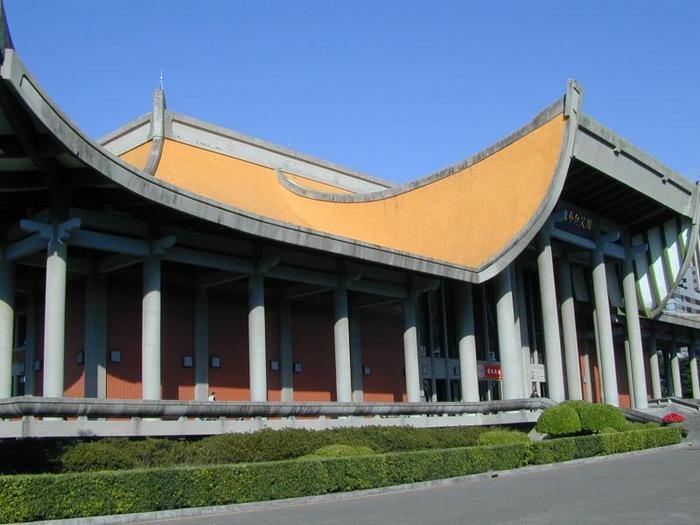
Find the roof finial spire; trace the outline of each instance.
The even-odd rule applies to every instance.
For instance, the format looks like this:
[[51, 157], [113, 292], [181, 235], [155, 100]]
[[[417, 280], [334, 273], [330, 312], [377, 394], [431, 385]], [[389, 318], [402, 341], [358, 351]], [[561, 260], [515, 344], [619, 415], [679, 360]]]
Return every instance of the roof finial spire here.
[[164, 78], [163, 69], [161, 69], [159, 81], [159, 86], [161, 91], [165, 90], [164, 89]]

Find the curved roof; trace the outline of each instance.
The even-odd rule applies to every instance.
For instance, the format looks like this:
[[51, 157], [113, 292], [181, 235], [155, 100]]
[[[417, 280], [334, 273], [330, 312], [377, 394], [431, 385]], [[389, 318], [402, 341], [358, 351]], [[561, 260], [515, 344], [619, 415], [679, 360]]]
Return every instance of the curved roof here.
[[1, 75], [37, 118], [73, 156], [113, 182], [153, 202], [260, 237], [426, 273], [475, 282], [488, 279], [507, 266], [529, 242], [552, 211], [562, 187], [571, 158], [581, 93], [575, 83], [570, 83], [566, 96], [545, 110], [530, 123], [496, 145], [452, 167], [407, 185], [363, 194], [349, 195], [334, 185], [305, 179], [297, 174], [283, 175], [268, 167], [154, 135], [152, 141], [123, 154], [121, 159], [86, 137], [42, 91], [11, 48], [6, 49]]
[[[329, 185], [294, 177], [295, 183], [314, 192], [292, 191], [289, 186], [281, 183], [276, 170], [167, 139], [154, 177], [192, 192], [246, 211], [305, 228], [311, 228], [334, 235], [472, 269], [479, 269], [510, 246], [541, 207], [553, 182], [564, 138], [565, 118], [561, 112], [496, 152], [451, 173], [424, 183], [373, 194], [350, 195], [337, 192]], [[139, 168], [145, 167], [150, 151], [150, 143], [125, 153], [121, 158]], [[336, 195], [345, 195], [353, 199], [333, 200]], [[324, 199], [320, 191], [332, 192]]]

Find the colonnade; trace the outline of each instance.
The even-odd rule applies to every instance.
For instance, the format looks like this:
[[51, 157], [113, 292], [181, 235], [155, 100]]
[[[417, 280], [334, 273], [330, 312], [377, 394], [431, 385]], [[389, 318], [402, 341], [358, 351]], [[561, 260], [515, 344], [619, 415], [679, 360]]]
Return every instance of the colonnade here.
[[[582, 398], [575, 308], [570, 264], [566, 254], [558, 259], [558, 274], [555, 280], [551, 241], [546, 229], [537, 236], [537, 264], [549, 398], [558, 401]], [[64, 373], [67, 246], [59, 234], [53, 234], [48, 240], [45, 293], [43, 391], [46, 397], [63, 396]], [[493, 278], [504, 400], [529, 397], [514, 299], [515, 277], [512, 264]], [[142, 398], [154, 400], [161, 399], [161, 312], [162, 262], [156, 249], [142, 261]], [[347, 287], [333, 288], [336, 400], [342, 402], [362, 402], [362, 360], [359, 327], [350, 310]], [[619, 405], [607, 272], [603, 244], [599, 239], [591, 255], [594, 319], [604, 402]], [[85, 366], [86, 396], [106, 397], [106, 285], [104, 276], [89, 275], [86, 280]], [[267, 401], [267, 356], [265, 330], [265, 272], [256, 270], [248, 278], [248, 320], [250, 399], [259, 402]], [[644, 356], [634, 273], [628, 248], [624, 262], [622, 285], [626, 310], [626, 333], [631, 396], [637, 408], [647, 408], [647, 396]], [[455, 320], [461, 373], [460, 378], [463, 401], [479, 401], [479, 396], [472, 284], [457, 282]], [[0, 397], [10, 397], [14, 297], [13, 264], [0, 255], [0, 371]], [[404, 364], [407, 399], [412, 402], [421, 401], [421, 383], [418, 348], [417, 294], [402, 300]], [[204, 400], [208, 394], [208, 310], [206, 288], [197, 288], [194, 302], [194, 359], [195, 399]], [[291, 308], [289, 299], [280, 301], [280, 362], [282, 401], [293, 401], [293, 366], [291, 340]], [[660, 397], [659, 356], [655, 339], [648, 341], [653, 397]], [[669, 358], [669, 381], [676, 395], [682, 395], [678, 356]], [[697, 357], [693, 352], [690, 360], [693, 397], [699, 397]]]

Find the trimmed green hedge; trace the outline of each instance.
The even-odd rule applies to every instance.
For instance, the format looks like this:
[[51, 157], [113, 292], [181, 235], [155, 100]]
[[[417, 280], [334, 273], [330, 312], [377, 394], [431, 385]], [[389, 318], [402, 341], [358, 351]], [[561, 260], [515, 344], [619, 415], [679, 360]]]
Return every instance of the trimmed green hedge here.
[[0, 522], [12, 522], [80, 517], [229, 504], [332, 493], [468, 475], [493, 470], [511, 469], [529, 464], [542, 464], [674, 444], [681, 442], [681, 429], [677, 427], [660, 428], [547, 440], [541, 442], [404, 452], [337, 458], [317, 458], [225, 465], [53, 474], [0, 476]]
[[529, 443], [530, 441], [528, 435], [523, 432], [514, 430], [491, 430], [481, 434], [478, 439], [478, 445], [497, 445], [519, 443]]
[[583, 458], [645, 449], [680, 443], [681, 439], [681, 429], [664, 427], [638, 430], [554, 439], [537, 442], [532, 444], [532, 464], [545, 464]]
[[310, 454], [301, 457], [305, 459], [312, 458], [327, 458], [348, 457], [375, 454], [375, 451], [368, 447], [362, 446], [357, 446], [338, 444], [333, 445], [329, 445], [322, 447]]
[[487, 447], [475, 447], [393, 453], [345, 458], [310, 459], [246, 464], [104, 472], [0, 476], [0, 522], [13, 522], [152, 511], [168, 509], [229, 504], [313, 495], [378, 487], [473, 474], [493, 470], [509, 469], [526, 465], [531, 455], [528, 443]]
[[379, 453], [472, 446], [477, 444], [479, 435], [488, 429], [475, 427], [418, 428], [408, 427], [365, 427], [313, 431], [301, 429], [265, 430], [252, 433], [217, 435], [194, 440], [154, 439], [102, 439], [91, 441], [70, 441], [24, 440], [2, 442], [0, 457], [0, 473], [11, 474], [49, 472], [74, 472], [238, 463], [283, 460], [301, 457], [312, 453], [322, 447], [337, 444], [368, 447]]

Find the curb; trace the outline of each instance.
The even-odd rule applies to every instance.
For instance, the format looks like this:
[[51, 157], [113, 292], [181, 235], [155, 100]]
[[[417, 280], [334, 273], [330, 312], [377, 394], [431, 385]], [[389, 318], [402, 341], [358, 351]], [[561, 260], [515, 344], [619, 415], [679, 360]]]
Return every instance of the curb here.
[[407, 492], [418, 490], [447, 486], [474, 481], [522, 475], [533, 472], [547, 471], [584, 464], [590, 464], [694, 446], [692, 442], [683, 442], [679, 444], [603, 456], [598, 456], [542, 465], [533, 465], [500, 471], [493, 471], [457, 477], [353, 491], [285, 499], [205, 507], [199, 507], [137, 513], [27, 522], [36, 525], [103, 525], [161, 521], [180, 518], [186, 518], [273, 509], [318, 503], [325, 503], [374, 496]]

